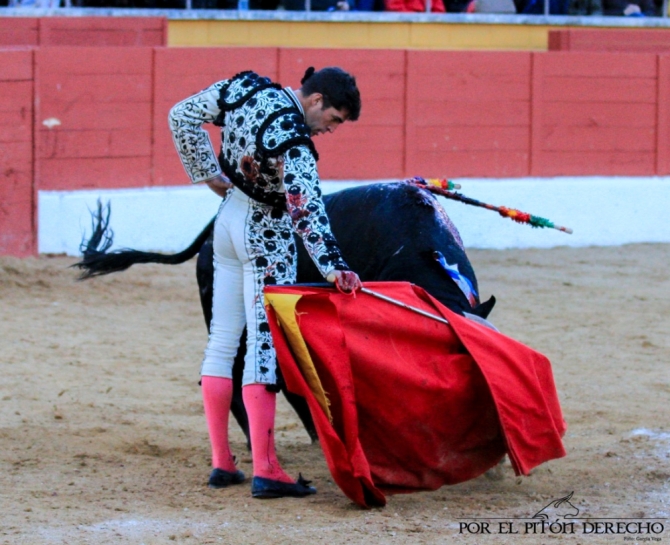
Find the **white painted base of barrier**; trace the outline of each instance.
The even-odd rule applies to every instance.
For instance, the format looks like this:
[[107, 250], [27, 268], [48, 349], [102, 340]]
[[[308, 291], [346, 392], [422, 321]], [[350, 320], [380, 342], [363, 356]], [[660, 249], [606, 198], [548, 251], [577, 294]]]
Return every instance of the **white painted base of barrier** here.
[[[667, 217], [670, 207], [670, 177], [562, 177], [558, 178], [490, 179], [460, 179], [462, 194], [491, 204], [518, 209], [573, 229], [575, 234], [570, 235], [551, 229], [537, 229], [515, 223], [491, 211], [440, 198], [443, 205], [460, 232], [466, 247], [495, 249], [537, 247], [608, 245], [648, 242], [670, 242], [670, 222]], [[216, 213], [220, 199], [205, 186], [177, 186], [156, 188], [67, 191], [40, 191], [38, 198], [38, 249], [40, 253], [79, 255], [80, 241], [91, 234], [91, 211], [95, 209], [97, 200], [111, 203], [111, 227], [114, 232], [114, 248], [131, 248], [147, 251], [175, 252], [185, 248]], [[324, 194], [372, 181], [322, 182]]]

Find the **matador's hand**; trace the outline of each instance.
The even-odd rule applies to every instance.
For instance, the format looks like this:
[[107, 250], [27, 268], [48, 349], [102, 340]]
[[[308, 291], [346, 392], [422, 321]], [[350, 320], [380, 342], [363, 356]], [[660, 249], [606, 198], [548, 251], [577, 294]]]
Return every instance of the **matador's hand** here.
[[221, 174], [205, 182], [211, 190], [215, 192], [219, 196], [223, 198], [226, 194], [229, 189], [233, 187], [233, 185], [225, 175]]
[[357, 274], [352, 271], [344, 271], [334, 270], [329, 273], [326, 279], [328, 282], [335, 283], [342, 291], [349, 292], [360, 289], [362, 284]]

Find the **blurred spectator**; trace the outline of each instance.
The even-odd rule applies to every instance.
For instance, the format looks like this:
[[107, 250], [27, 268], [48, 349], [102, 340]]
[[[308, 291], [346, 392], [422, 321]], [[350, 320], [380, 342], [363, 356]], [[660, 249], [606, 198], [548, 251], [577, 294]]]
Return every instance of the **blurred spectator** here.
[[466, 12], [471, 13], [492, 13], [515, 14], [517, 12], [515, 4], [513, 0], [471, 0], [471, 2], [467, 5]]
[[471, 0], [443, 0], [444, 5], [447, 12], [452, 13], [459, 13], [464, 12], [467, 8]]
[[[279, 0], [249, 0], [249, 8], [252, 10], [276, 10], [280, 4]], [[221, 9], [229, 9], [231, 8], [218, 8]], [[231, 9], [234, 9], [238, 6], [236, 6]]]
[[603, 14], [613, 16], [652, 16], [656, 15], [656, 8], [653, 0], [603, 0]]
[[576, 16], [589, 15], [602, 15], [603, 11], [602, 0], [569, 0], [568, 14]]
[[[383, 0], [311, 0], [311, 11], [348, 11], [352, 10], [359, 11], [384, 11]], [[305, 10], [305, 0], [283, 0], [284, 9], [291, 11], [301, 11]]]
[[[192, 0], [192, 9], [219, 9], [234, 10], [238, 8], [238, 0]], [[279, 0], [249, 0], [249, 9], [254, 10], [276, 10], [279, 5]]]
[[[61, 7], [61, 0], [9, 0], [9, 2], [3, 5], [8, 5], [11, 7], [36, 8], [52, 9]], [[66, 6], [66, 2], [62, 2], [64, 8]]]
[[[544, 14], [544, 0], [514, 0], [517, 8], [517, 12], [521, 14], [538, 14], [540, 15]], [[549, 13], [552, 15], [567, 15], [568, 11], [568, 4], [570, 0], [549, 0]]]
[[445, 13], [445, 6], [442, 0], [384, 0], [386, 11], [405, 12], [426, 12], [426, 1], [431, 2], [431, 12], [436, 13]]
[[355, 0], [355, 11], [385, 11], [385, 7], [384, 0]]
[[[326, 11], [347, 10], [351, 7], [347, 1], [335, 0], [311, 0], [310, 11]], [[283, 0], [284, 10], [293, 11], [304, 11], [306, 8], [306, 0]]]
[[74, 7], [107, 8], [137, 8], [160, 9], [183, 9], [185, 4], [184, 0], [71, 0], [71, 5]]

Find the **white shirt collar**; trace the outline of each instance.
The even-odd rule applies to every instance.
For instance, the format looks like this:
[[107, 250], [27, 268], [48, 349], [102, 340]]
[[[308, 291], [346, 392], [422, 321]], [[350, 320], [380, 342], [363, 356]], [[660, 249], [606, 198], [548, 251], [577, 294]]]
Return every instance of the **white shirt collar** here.
[[297, 96], [291, 87], [287, 87], [283, 89], [288, 95], [290, 99], [294, 102], [299, 109], [303, 116], [304, 117], [305, 116], [305, 112], [301, 103]]

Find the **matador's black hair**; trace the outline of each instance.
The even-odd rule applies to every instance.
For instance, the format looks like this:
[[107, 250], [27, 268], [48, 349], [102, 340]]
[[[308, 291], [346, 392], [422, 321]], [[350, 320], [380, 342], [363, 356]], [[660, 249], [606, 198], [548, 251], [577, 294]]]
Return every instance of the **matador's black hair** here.
[[348, 120], [355, 121], [359, 118], [361, 107], [360, 93], [354, 77], [350, 74], [338, 67], [327, 67], [317, 71], [312, 67], [308, 67], [301, 81], [301, 90], [304, 96], [308, 96], [314, 93], [319, 93], [323, 95], [325, 109], [331, 106], [339, 110], [345, 109], [348, 113]]

